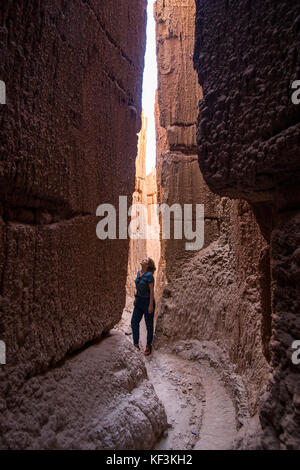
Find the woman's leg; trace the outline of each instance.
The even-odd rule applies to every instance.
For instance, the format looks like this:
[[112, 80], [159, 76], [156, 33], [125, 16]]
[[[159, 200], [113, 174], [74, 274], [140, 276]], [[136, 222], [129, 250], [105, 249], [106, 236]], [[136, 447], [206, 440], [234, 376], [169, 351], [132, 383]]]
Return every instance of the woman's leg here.
[[153, 331], [154, 319], [155, 305], [155, 301], [154, 299], [153, 307], [153, 311], [150, 315], [148, 312], [148, 310], [149, 302], [144, 312], [145, 321], [147, 330], [147, 345], [152, 345], [153, 337]]
[[142, 318], [143, 314], [143, 310], [138, 306], [138, 301], [134, 308], [131, 320], [131, 324], [133, 336], [133, 342], [134, 344], [138, 344], [139, 342], [139, 328], [140, 322]]

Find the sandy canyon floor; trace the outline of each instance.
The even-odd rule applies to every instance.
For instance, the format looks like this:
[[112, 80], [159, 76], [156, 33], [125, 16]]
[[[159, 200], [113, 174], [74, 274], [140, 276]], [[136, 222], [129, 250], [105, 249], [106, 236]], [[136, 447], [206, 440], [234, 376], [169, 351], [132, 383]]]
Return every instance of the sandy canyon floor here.
[[[159, 347], [154, 347], [151, 356], [144, 357], [148, 375], [158, 396], [165, 408], [168, 420], [169, 427], [154, 448], [158, 450], [224, 450], [231, 449], [239, 428], [249, 417], [247, 407], [247, 400], [246, 393], [240, 378], [234, 371], [234, 367], [230, 364], [223, 351], [215, 343], [193, 340], [189, 341], [181, 341], [175, 344], [166, 344]], [[128, 314], [123, 319], [118, 327], [125, 333], [129, 341], [132, 341], [131, 331]], [[146, 331], [143, 319], [141, 325], [141, 336], [140, 340], [141, 354], [145, 346]]]

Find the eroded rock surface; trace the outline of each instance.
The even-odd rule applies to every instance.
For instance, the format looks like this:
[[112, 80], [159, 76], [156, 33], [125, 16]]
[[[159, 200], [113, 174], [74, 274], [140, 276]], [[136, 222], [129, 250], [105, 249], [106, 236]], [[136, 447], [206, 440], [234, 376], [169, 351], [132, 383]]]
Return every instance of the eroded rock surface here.
[[[131, 222], [131, 237], [129, 243], [129, 252], [126, 285], [126, 302], [122, 317], [116, 328], [131, 334], [131, 328], [130, 323], [134, 305], [134, 298], [136, 291], [135, 281], [137, 273], [141, 268], [140, 261], [147, 257], [152, 258], [157, 268], [160, 260], [160, 227], [156, 207], [158, 202], [156, 168], [146, 175], [146, 157], [147, 135], [148, 119], [142, 112], [142, 127], [138, 137], [138, 151], [136, 161], [136, 168], [135, 189], [132, 199], [132, 203], [135, 207], [132, 213]], [[160, 269], [155, 272], [155, 288], [156, 312], [159, 310], [162, 288], [164, 281], [163, 271]], [[136, 224], [137, 217], [140, 218], [141, 224]]]
[[200, 83], [203, 87], [204, 98], [199, 107], [198, 138], [199, 161], [200, 167], [210, 188], [219, 194], [233, 196], [239, 198], [244, 197], [252, 201], [261, 201], [279, 197], [275, 192], [282, 192], [282, 186], [295, 186], [299, 185], [300, 163], [299, 155], [300, 119], [300, 108], [292, 102], [292, 83], [300, 77], [299, 52], [299, 20], [300, 8], [297, 2], [287, 5], [282, 2], [273, 1], [269, 2], [240, 0], [237, 4], [233, 2], [196, 0], [197, 9], [196, 26], [196, 43], [194, 60]]
[[[119, 2], [116, 16], [110, 14], [111, 4], [91, 1], [27, 3], [9, 3], [1, 7], [2, 42], [1, 78], [5, 80], [7, 88], [7, 106], [1, 106], [1, 203], [0, 236], [1, 304], [3, 314], [1, 324], [1, 338], [7, 344], [7, 366], [1, 371], [10, 373], [8, 388], [63, 358], [68, 351], [78, 348], [114, 325], [120, 318], [125, 298], [125, 284], [128, 253], [128, 240], [99, 240], [96, 235], [96, 207], [103, 202], [118, 205], [119, 195], [128, 195], [130, 201], [134, 184], [134, 170], [141, 109], [141, 88], [145, 39], [145, 2]], [[119, 296], [113, 295], [117, 285]]]
[[151, 358], [147, 358], [146, 363], [149, 376], [159, 397], [165, 405], [169, 427], [160, 441], [156, 444], [155, 449], [164, 449], [227, 450], [232, 448], [234, 440], [237, 436], [239, 427], [248, 421], [248, 407], [246, 391], [241, 377], [237, 375], [225, 349], [218, 346], [212, 341], [182, 340], [172, 345], [168, 344], [156, 351]]
[[[40, 1], [2, 2], [0, 11], [1, 79], [6, 83], [7, 105], [1, 107], [0, 190], [0, 339], [6, 342], [7, 362], [0, 370], [0, 392], [3, 415], [1, 422], [2, 447], [87, 447], [89, 436], [78, 428], [93, 430], [94, 424], [85, 422], [94, 404], [89, 397], [93, 397], [104, 424], [106, 405], [100, 398], [125, 394], [125, 404], [134, 411], [136, 430], [146, 428], [145, 445], [151, 445], [154, 435], [144, 414], [127, 401], [127, 379], [132, 381], [132, 391], [137, 385], [137, 379], [130, 377], [130, 371], [120, 372], [124, 379], [117, 380], [105, 391], [108, 381], [100, 379], [93, 367], [101, 369], [101, 362], [96, 353], [89, 367], [89, 351], [83, 353], [77, 376], [68, 361], [45, 376], [40, 375], [53, 368], [71, 352], [80, 348], [114, 326], [120, 319], [124, 306], [129, 240], [99, 240], [96, 235], [96, 208], [103, 203], [111, 203], [118, 209], [119, 195], [128, 196], [129, 206], [134, 188], [137, 135], [141, 126], [141, 97], [145, 44], [146, 2], [138, 0], [113, 2], [92, 0], [56, 1]], [[117, 414], [122, 432], [113, 429], [113, 411], [107, 426], [107, 441], [102, 427], [101, 436], [90, 438], [95, 448], [143, 445], [134, 442], [125, 428], [128, 424], [128, 411], [120, 406]], [[156, 407], [154, 395], [148, 402], [135, 396], [137, 403]], [[146, 395], [151, 389], [143, 385], [137, 392]], [[119, 352], [126, 357], [128, 351], [120, 346]], [[78, 432], [72, 439], [72, 426]], [[72, 402], [77, 410], [72, 417]], [[75, 423], [75, 413], [80, 421]], [[52, 391], [56, 398], [51, 401]]]
[[208, 187], [199, 168], [195, 145], [196, 137], [196, 124], [198, 112], [195, 102], [202, 99], [202, 90], [195, 75], [192, 60], [194, 45], [195, 3], [191, 0], [182, 2], [158, 1], [156, 7], [158, 62], [158, 96], [156, 108], [157, 146], [157, 168], [159, 201], [168, 204], [204, 204], [205, 231], [203, 249], [194, 251], [186, 251], [185, 240], [162, 240], [162, 265], [166, 273], [167, 285], [163, 292], [162, 302], [156, 330], [156, 346], [162, 345], [166, 342], [174, 344], [181, 339], [209, 340], [225, 349], [237, 371], [243, 378], [248, 395], [250, 416], [257, 413], [261, 391], [266, 382], [268, 370], [270, 327], [270, 281], [267, 275], [270, 269], [268, 243], [262, 235], [252, 210], [246, 202], [225, 198], [215, 194]]
[[248, 393], [248, 404], [251, 415], [256, 413], [262, 389], [267, 379], [268, 367], [263, 353], [262, 338], [263, 316], [257, 267], [261, 248], [257, 243], [257, 237], [259, 230], [248, 205], [242, 202], [238, 204], [222, 197], [218, 207], [218, 213], [220, 222], [220, 236], [205, 248], [197, 252], [190, 259], [181, 261], [177, 274], [164, 290], [160, 315], [157, 322], [156, 335], [157, 345], [167, 342], [175, 343], [181, 339], [190, 339], [209, 340], [226, 349], [232, 362], [236, 365], [238, 373], [243, 376]]
[[69, 358], [63, 363], [44, 374], [29, 379], [19, 391], [19, 395], [6, 402], [1, 398], [1, 430], [0, 447], [8, 449], [86, 449], [90, 450], [115, 449], [151, 449], [168, 425], [164, 409], [148, 379], [146, 370], [142, 357], [122, 334], [112, 331], [111, 335]]
[[[260, 421], [263, 427], [263, 434], [256, 444], [266, 449], [298, 449], [300, 445], [299, 424], [300, 368], [292, 360], [292, 344], [300, 335], [300, 323], [299, 310], [300, 297], [298, 273], [299, 269], [298, 249], [299, 245], [300, 168], [299, 164], [300, 108], [292, 102], [292, 83], [300, 77], [299, 56], [299, 32], [300, 4], [293, 2], [287, 8], [284, 3], [241, 0], [237, 3], [232, 2], [197, 0], [195, 62], [204, 96], [199, 105], [198, 130], [197, 135], [199, 162], [204, 177], [210, 188], [219, 195], [243, 198], [250, 202], [264, 237], [270, 245], [263, 250], [260, 265], [264, 275], [261, 280], [263, 292], [263, 329], [265, 337], [264, 350], [270, 361], [271, 370], [266, 392], [263, 396], [260, 411]], [[265, 348], [269, 338], [269, 351]]]
[[197, 75], [193, 69], [193, 65], [191, 60], [194, 46], [194, 34], [195, 2], [191, 0], [157, 0], [155, 6], [155, 17], [157, 25], [157, 55], [159, 71], [158, 90], [158, 100], [160, 111], [160, 125], [165, 128], [171, 150], [189, 149], [195, 152], [196, 142], [196, 127], [195, 119], [197, 115], [197, 106], [198, 100], [202, 95], [201, 89], [198, 84]]

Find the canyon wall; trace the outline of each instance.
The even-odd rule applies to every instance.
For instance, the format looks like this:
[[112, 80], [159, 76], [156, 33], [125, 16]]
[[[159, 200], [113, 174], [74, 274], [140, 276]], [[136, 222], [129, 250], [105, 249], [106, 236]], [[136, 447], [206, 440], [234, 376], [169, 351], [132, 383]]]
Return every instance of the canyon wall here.
[[[292, 82], [300, 78], [299, 46], [300, 2], [252, 1], [196, 0], [197, 9], [195, 50], [194, 61], [205, 98], [200, 102], [197, 137], [200, 168], [210, 189], [219, 195], [246, 199], [253, 211], [267, 245], [261, 256], [264, 317], [263, 331], [266, 336], [271, 336], [268, 352], [271, 370], [266, 390], [261, 402], [260, 419], [263, 430], [262, 447], [266, 449], [297, 449], [300, 445], [299, 396], [299, 366], [292, 362], [293, 342], [300, 339], [299, 296], [300, 188], [300, 160], [299, 156], [300, 120], [300, 107], [292, 102]], [[261, 238], [256, 230], [249, 239], [258, 251]], [[268, 309], [272, 318], [272, 324], [268, 318]], [[260, 329], [256, 326], [257, 337]]]
[[[142, 127], [138, 137], [138, 151], [136, 161], [136, 171], [135, 190], [133, 194], [132, 201], [136, 206], [131, 218], [132, 228], [132, 238], [130, 238], [128, 264], [126, 286], [126, 302], [121, 321], [118, 324], [117, 328], [127, 333], [131, 333], [131, 318], [134, 306], [134, 298], [136, 291], [135, 280], [138, 272], [141, 268], [140, 262], [145, 258], [149, 257], [153, 259], [157, 268], [158, 268], [160, 259], [160, 226], [156, 206], [158, 202], [156, 168], [146, 175], [146, 156], [148, 119], [142, 112]], [[155, 282], [156, 316], [159, 310], [163, 280], [163, 272], [160, 268], [154, 273]]]
[[[0, 30], [1, 52], [0, 77], [6, 83], [7, 105], [1, 106], [0, 207], [0, 292], [1, 311], [0, 339], [6, 343], [6, 365], [1, 365], [0, 380], [1, 421], [0, 426], [1, 448], [64, 448], [69, 445], [76, 446], [76, 436], [72, 436], [72, 421], [68, 407], [73, 388], [77, 390], [77, 374], [70, 373], [68, 355], [105, 333], [119, 321], [124, 306], [129, 239], [101, 240], [96, 236], [96, 226], [100, 219], [96, 215], [97, 206], [106, 202], [118, 208], [119, 196], [126, 195], [130, 203], [134, 188], [137, 135], [141, 126], [141, 97], [145, 44], [146, 0], [119, 1], [117, 6], [108, 1], [23, 1], [3, 3], [0, 12]], [[124, 379], [115, 383], [109, 394], [112, 401], [122, 394], [122, 382], [130, 381], [130, 391], [142, 383], [140, 379], [130, 380], [131, 371], [124, 364], [116, 367], [114, 354], [106, 371]], [[134, 447], [134, 441], [123, 438], [122, 428], [128, 425], [129, 415], [119, 413], [114, 428], [106, 432], [114, 438], [106, 446]], [[57, 419], [60, 411], [66, 415], [57, 426], [65, 431], [58, 443], [54, 440], [47, 444], [48, 422]], [[82, 369], [81, 388], [83, 396], [90, 393], [89, 382], [102, 359], [99, 355], [99, 360]], [[65, 388], [59, 376], [66, 377], [71, 394], [61, 395], [59, 405], [51, 398], [40, 409], [36, 403], [48, 391], [54, 397]], [[93, 383], [104, 393], [95, 395], [95, 407], [105, 407], [105, 381], [100, 374]], [[158, 405], [156, 396], [148, 383], [157, 410], [149, 404], [149, 420], [163, 418], [163, 410]], [[138, 361], [137, 353], [124, 343], [118, 352]], [[135, 419], [150, 426], [141, 409]], [[83, 405], [74, 399], [73, 413]], [[146, 379], [144, 366], [139, 364], [141, 378]], [[88, 348], [84, 354], [88, 363]]]
[[[132, 204], [138, 204], [147, 205], [146, 178], [146, 157], [147, 135], [148, 121], [142, 112], [142, 127], [138, 137], [138, 150], [136, 159], [135, 178], [135, 189], [132, 198]], [[147, 249], [147, 240], [142, 238], [131, 238], [129, 242], [129, 251], [127, 275], [126, 286], [126, 297], [127, 295], [126, 303], [134, 297], [135, 291], [135, 280], [137, 272], [140, 268], [140, 261], [146, 257]]]
[[[162, 240], [162, 250], [161, 265], [164, 269], [167, 283], [163, 291], [162, 302], [156, 330], [156, 345], [192, 338], [201, 341], [212, 341], [222, 348], [235, 366], [236, 373], [242, 376], [248, 393], [250, 415], [255, 415], [258, 409], [261, 391], [265, 383], [268, 370], [268, 346], [270, 321], [269, 310], [270, 299], [264, 292], [266, 280], [264, 273], [268, 266], [267, 243], [262, 236], [251, 207], [246, 202], [218, 196], [209, 189], [199, 168], [196, 144], [196, 125], [198, 113], [198, 101], [202, 102], [202, 89], [199, 85], [197, 73], [193, 70], [194, 31], [196, 9], [194, 0], [175, 1], [157, 0], [155, 10], [157, 29], [158, 74], [158, 94], [156, 108], [157, 146], [157, 173], [159, 202], [170, 204], [204, 204], [204, 247], [191, 252], [185, 249], [186, 238], [179, 240]], [[193, 212], [193, 224], [201, 222]]]
[[[146, 175], [146, 156], [147, 138], [148, 120], [142, 112], [142, 127], [138, 137], [138, 151], [136, 161], [136, 176], [135, 189], [132, 199], [132, 204], [138, 205], [136, 211], [133, 215], [131, 221], [132, 223], [137, 217], [140, 218], [142, 226], [136, 221], [133, 227], [133, 236], [130, 240], [129, 254], [127, 275], [126, 288], [127, 298], [133, 298], [136, 290], [135, 283], [137, 272], [141, 267], [139, 262], [146, 257], [152, 257], [157, 267], [160, 257], [160, 243], [159, 238], [160, 228], [155, 206], [157, 203], [157, 195], [156, 172], [155, 167], [151, 172]], [[143, 234], [143, 220], [147, 225], [146, 234]], [[145, 210], [144, 216], [140, 210], [139, 205], [144, 206]]]

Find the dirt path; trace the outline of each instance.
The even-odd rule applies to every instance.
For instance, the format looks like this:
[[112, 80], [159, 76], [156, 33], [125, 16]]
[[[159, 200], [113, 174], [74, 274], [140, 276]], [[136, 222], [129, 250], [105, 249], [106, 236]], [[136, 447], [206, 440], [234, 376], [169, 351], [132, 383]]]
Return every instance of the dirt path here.
[[[232, 448], [232, 444], [238, 429], [238, 423], [242, 423], [248, 418], [247, 401], [246, 393], [240, 378], [236, 375], [224, 351], [212, 342], [200, 342], [196, 340], [180, 341], [174, 346], [166, 345], [158, 349], [154, 349], [152, 355], [145, 358], [148, 375], [153, 384], [157, 394], [165, 407], [170, 427], [163, 437], [157, 444], [155, 450], [189, 450], [193, 449], [202, 450], [224, 450]], [[128, 340], [133, 341], [130, 334], [129, 316], [127, 315], [120, 328], [127, 333]], [[146, 331], [144, 320], [142, 320], [140, 326], [141, 335], [140, 342], [142, 349], [145, 347]]]
[[179, 449], [183, 450], [196, 449], [229, 449], [236, 434], [236, 415], [234, 405], [216, 371], [206, 362], [199, 364], [192, 361], [187, 361], [170, 353], [163, 353], [158, 350], [154, 352], [152, 358], [145, 361], [149, 377], [153, 384], [157, 394], [163, 403], [165, 407], [170, 427], [167, 435], [156, 445], [155, 449]]
[[234, 405], [216, 371], [208, 365], [201, 364], [202, 382], [204, 386], [205, 390], [206, 401], [200, 437], [193, 449], [202, 450], [208, 449], [211, 450], [230, 449], [234, 438], [237, 432], [236, 421], [236, 414]]

